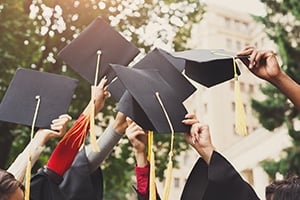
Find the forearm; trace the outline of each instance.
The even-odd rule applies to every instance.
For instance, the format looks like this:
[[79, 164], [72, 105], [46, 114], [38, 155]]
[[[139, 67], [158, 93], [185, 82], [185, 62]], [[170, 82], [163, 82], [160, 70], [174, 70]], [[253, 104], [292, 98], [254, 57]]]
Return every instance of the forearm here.
[[276, 77], [269, 81], [271, 83], [275, 86], [284, 94], [289, 98], [298, 110], [300, 110], [300, 87], [298, 83], [296, 82], [285, 73], [283, 72], [282, 72]]
[[196, 146], [194, 147], [198, 153], [207, 164], [209, 164], [211, 160], [211, 158], [215, 149], [213, 146], [201, 147]]
[[135, 151], [136, 165], [139, 167], [143, 167], [149, 164], [147, 160], [147, 157], [145, 152], [139, 152]]
[[26, 170], [26, 168], [28, 161], [29, 153], [30, 151], [31, 158], [31, 162], [33, 166], [37, 160], [42, 152], [44, 150], [45, 146], [40, 144], [40, 143], [35, 140], [32, 140], [26, 147], [23, 151], [24, 152], [20, 153], [13, 163], [10, 166], [7, 171], [11, 173], [15, 176], [15, 178], [21, 182], [23, 182]]
[[100, 150], [100, 152], [96, 152], [92, 151], [91, 145], [87, 146], [86, 151], [87, 157], [90, 164], [90, 171], [91, 173], [95, 171], [100, 165], [103, 161], [111, 152], [113, 148], [119, 141], [122, 137], [123, 135], [116, 132], [112, 127], [108, 127], [104, 132], [101, 137], [97, 139], [97, 145], [99, 146]]

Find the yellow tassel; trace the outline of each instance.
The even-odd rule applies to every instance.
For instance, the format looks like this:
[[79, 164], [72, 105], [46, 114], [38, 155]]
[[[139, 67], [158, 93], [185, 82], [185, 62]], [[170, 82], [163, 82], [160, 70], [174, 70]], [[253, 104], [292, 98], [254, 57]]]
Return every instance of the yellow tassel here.
[[170, 155], [169, 158], [169, 160], [166, 172], [166, 176], [165, 187], [163, 196], [163, 200], [168, 200], [169, 198], [170, 189], [172, 177], [173, 168], [172, 155]]
[[153, 132], [152, 131], [148, 131], [148, 135], [147, 133], [148, 138], [148, 142], [147, 155], [147, 160], [150, 162], [152, 147], [153, 149]]
[[246, 121], [246, 116], [243, 104], [243, 102], [241, 97], [240, 88], [239, 82], [236, 77], [235, 82], [235, 103], [235, 129], [238, 134], [242, 136], [244, 136], [248, 135]]
[[163, 196], [163, 200], [168, 200], [170, 191], [171, 182], [172, 178], [173, 164], [172, 159], [173, 155], [174, 137], [174, 130], [170, 119], [166, 110], [160, 97], [158, 92], [156, 92], [156, 96], [161, 106], [168, 123], [171, 131], [171, 139], [169, 155], [169, 160], [166, 173], [166, 180], [164, 192]]
[[93, 151], [95, 152], [99, 152], [100, 150], [98, 145], [97, 144], [96, 140], [95, 125], [95, 119], [94, 121], [95, 115], [95, 87], [92, 86], [91, 89], [91, 99], [89, 112], [90, 124], [90, 142], [92, 146]]
[[[31, 171], [32, 166], [31, 161], [31, 149], [29, 149], [28, 157], [28, 161], [26, 169], [25, 178], [25, 200], [30, 200], [30, 189]], [[35, 97], [37, 101], [35, 110], [32, 123], [31, 126], [30, 142], [31, 142], [33, 138], [34, 132], [35, 123], [37, 118], [38, 113], [41, 99], [39, 95]]]
[[153, 150], [153, 133], [154, 132], [150, 131], [148, 133], [148, 158], [150, 161], [150, 172], [149, 189], [149, 199], [152, 200], [156, 200], [156, 191], [155, 176], [156, 178], [155, 171], [155, 158]]
[[231, 57], [233, 61], [234, 73], [234, 79], [235, 83], [234, 83], [235, 111], [235, 129], [236, 133], [242, 136], [244, 136], [248, 135], [246, 121], [246, 116], [245, 112], [241, 95], [239, 82], [238, 79], [236, 59], [235, 56], [225, 54], [213, 51], [211, 53], [222, 56], [227, 57]]
[[31, 156], [29, 151], [29, 154], [28, 161], [26, 169], [25, 182], [25, 200], [30, 200], [30, 188], [31, 172]]
[[100, 64], [101, 56], [102, 53], [101, 50], [98, 50], [97, 53], [97, 58], [95, 75], [94, 82], [94, 88], [92, 85], [91, 90], [91, 99], [89, 112], [90, 122], [90, 143], [92, 146], [92, 150], [95, 152], [99, 152], [100, 150], [99, 146], [98, 146], [96, 141], [95, 124], [95, 119], [94, 121], [95, 115], [95, 88], [97, 87], [98, 79], [99, 68]]
[[240, 89], [240, 85], [238, 79], [237, 68], [235, 58], [233, 57], [234, 75], [235, 81], [234, 79], [235, 84], [234, 82], [235, 103], [235, 129], [238, 134], [242, 136], [244, 136], [248, 135], [247, 131], [246, 118], [245, 112], [241, 95]]

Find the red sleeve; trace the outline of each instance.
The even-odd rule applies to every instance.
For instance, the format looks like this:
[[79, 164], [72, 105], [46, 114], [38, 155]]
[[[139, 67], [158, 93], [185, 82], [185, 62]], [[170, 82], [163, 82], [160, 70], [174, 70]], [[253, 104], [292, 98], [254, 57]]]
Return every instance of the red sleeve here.
[[137, 182], [137, 191], [142, 195], [148, 195], [149, 191], [149, 180], [150, 170], [150, 166], [149, 164], [144, 167], [137, 167], [136, 165], [135, 170]]
[[84, 141], [85, 136], [87, 135], [88, 129], [88, 121], [86, 116], [82, 114], [81, 114], [71, 128], [66, 134], [64, 138], [59, 142], [54, 150], [51, 155], [46, 166], [58, 174], [62, 176], [64, 175], [64, 174], [71, 165], [74, 159], [77, 154], [80, 147]]

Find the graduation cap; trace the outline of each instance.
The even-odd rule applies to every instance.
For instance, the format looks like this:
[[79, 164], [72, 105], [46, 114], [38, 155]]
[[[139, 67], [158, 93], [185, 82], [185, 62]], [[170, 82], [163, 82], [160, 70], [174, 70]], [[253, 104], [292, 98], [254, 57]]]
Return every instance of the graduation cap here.
[[77, 83], [76, 79], [71, 78], [60, 75], [23, 68], [18, 68], [4, 96], [0, 105], [0, 120], [25, 125], [32, 126], [34, 116], [36, 116], [34, 127], [45, 128], [49, 128], [52, 120], [56, 118], [60, 115], [66, 113], [73, 96]]
[[[139, 52], [138, 48], [128, 41], [101, 18], [97, 17], [69, 44], [60, 51], [58, 55], [61, 58], [82, 77], [92, 84], [96, 87], [100, 79], [106, 76], [109, 83], [115, 75], [109, 68], [109, 63], [115, 63], [127, 66]], [[92, 86], [91, 91], [90, 109], [88, 114], [90, 126], [90, 138], [94, 151], [99, 151], [98, 146], [94, 144], [96, 140], [94, 120], [94, 106], [95, 92]]]
[[166, 109], [175, 132], [187, 132], [190, 128], [181, 122], [184, 118], [187, 112], [181, 101], [177, 97], [177, 93], [180, 93], [173, 88], [163, 79], [158, 70], [152, 69], [146, 70], [142, 69], [128, 68], [113, 64], [112, 68], [116, 73], [123, 85], [129, 91], [121, 99], [123, 100], [118, 103], [118, 109], [126, 115], [131, 117], [133, 121], [136, 121], [142, 128], [154, 128], [150, 130], [160, 133], [170, 133], [172, 132], [162, 106], [158, 100], [157, 93], [158, 93], [165, 109]]
[[[131, 68], [140, 69], [157, 69], [162, 77], [172, 88], [176, 89], [177, 93], [176, 95], [181, 102], [188, 98], [192, 94], [197, 90], [181, 73], [185, 66], [185, 60], [180, 58], [176, 58], [171, 55], [167, 52], [161, 49], [156, 48], [149, 53], [142, 59]], [[108, 88], [111, 93], [116, 100], [119, 101], [121, 97], [125, 90], [125, 87], [122, 86], [121, 81], [117, 79], [110, 84]]]
[[[33, 139], [34, 127], [45, 128], [50, 127], [51, 121], [60, 115], [66, 113], [75, 89], [77, 85], [77, 80], [64, 76], [28, 69], [21, 68], [17, 69], [13, 78], [6, 92], [0, 105], [0, 120], [15, 123], [31, 126], [30, 142]], [[28, 163], [26, 168], [25, 189], [25, 200], [29, 200], [30, 191], [31, 163], [31, 153], [29, 150], [28, 157]]]
[[[171, 137], [169, 157], [169, 161], [167, 165], [166, 186], [164, 192], [164, 199], [168, 199], [172, 175], [173, 162], [172, 160], [173, 154], [174, 132], [189, 132], [189, 127], [183, 124], [182, 121], [187, 113], [186, 109], [178, 97], [179, 90], [177, 91], [164, 80], [159, 71], [154, 69], [146, 69], [126, 68], [116, 65], [112, 65], [112, 67], [121, 81], [128, 91], [129, 92], [125, 94], [128, 101], [124, 101], [124, 95], [119, 103], [120, 110], [127, 110], [123, 113], [128, 116], [128, 110], [133, 121], [138, 121], [140, 119], [137, 115], [142, 114], [142, 120], [148, 118], [154, 128], [147, 134], [149, 135], [148, 144], [150, 151], [150, 166], [152, 172], [150, 172], [150, 197], [155, 194], [155, 189], [154, 185], [155, 179], [155, 175], [154, 171], [155, 165], [153, 149], [152, 147], [153, 143], [153, 131], [160, 133], [171, 133]], [[130, 94], [140, 107], [137, 107], [138, 111], [140, 110], [145, 111], [140, 113], [135, 111], [135, 102], [130, 98]], [[143, 128], [148, 125], [138, 124]], [[177, 84], [181, 84], [181, 82], [177, 82]], [[125, 104], [129, 102], [131, 104]]]
[[220, 49], [197, 49], [193, 50], [190, 50], [178, 52], [171, 54], [176, 57], [181, 58], [186, 60], [185, 73], [188, 77], [201, 84], [207, 87], [211, 87], [215, 85], [219, 84], [231, 79], [235, 79], [235, 107], [236, 121], [235, 125], [237, 134], [244, 136], [248, 134], [246, 124], [246, 117], [242, 100], [240, 92], [240, 88], [238, 78], [240, 71], [237, 65], [236, 59], [240, 59], [242, 60], [246, 59], [245, 56], [237, 57], [235, 53]]
[[109, 64], [112, 63], [118, 64], [126, 66], [134, 59], [139, 52], [138, 48], [131, 43], [126, 40], [122, 35], [115, 30], [106, 22], [101, 18], [97, 17], [70, 43], [61, 50], [57, 55], [64, 60], [68, 66], [72, 68], [81, 76], [91, 84], [97, 85], [98, 81], [103, 77], [106, 76], [110, 82], [115, 75], [110, 71]]
[[186, 63], [185, 68], [185, 73], [188, 77], [197, 82], [207, 87], [211, 87], [226, 81], [234, 78], [235, 74], [240, 75], [240, 71], [237, 67], [235, 73], [234, 68], [233, 59], [236, 59], [235, 53], [227, 51], [220, 49], [192, 49], [194, 50], [189, 50], [178, 52], [171, 53], [175, 57], [185, 59]]

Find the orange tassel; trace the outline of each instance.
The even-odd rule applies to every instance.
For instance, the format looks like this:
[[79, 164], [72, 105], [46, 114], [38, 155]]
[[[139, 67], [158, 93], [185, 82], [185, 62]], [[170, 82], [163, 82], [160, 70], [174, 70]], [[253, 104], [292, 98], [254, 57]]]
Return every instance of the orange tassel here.
[[73, 142], [72, 144], [72, 148], [74, 145], [78, 145], [78, 147], [82, 145], [88, 130], [89, 122], [89, 117], [85, 115], [81, 115], [75, 123], [67, 132], [63, 138], [61, 139], [60, 143], [63, 142], [67, 143], [69, 138], [73, 135], [75, 134], [77, 137]]

